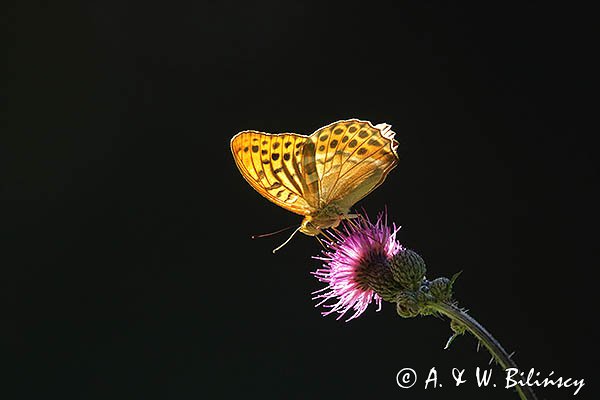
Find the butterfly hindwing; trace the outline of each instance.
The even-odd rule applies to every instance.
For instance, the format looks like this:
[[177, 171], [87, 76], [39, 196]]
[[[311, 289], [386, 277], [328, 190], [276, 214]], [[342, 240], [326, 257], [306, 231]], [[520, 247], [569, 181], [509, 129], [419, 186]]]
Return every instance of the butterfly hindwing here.
[[254, 131], [242, 131], [231, 140], [231, 149], [238, 168], [250, 185], [262, 195], [274, 203], [288, 210], [301, 215], [308, 215], [315, 210], [316, 205], [309, 202], [305, 192], [309, 189], [305, 181], [305, 175], [299, 161], [302, 157], [303, 149], [308, 137], [295, 134], [270, 134]]
[[393, 138], [394, 133], [390, 129], [389, 125], [381, 124], [374, 127], [370, 122], [354, 119], [335, 122], [316, 131], [310, 138], [315, 145], [315, 157], [320, 189], [319, 196], [320, 207], [334, 202], [344, 209], [348, 209], [382, 183], [389, 172], [397, 163], [398, 158], [396, 152], [397, 143]]

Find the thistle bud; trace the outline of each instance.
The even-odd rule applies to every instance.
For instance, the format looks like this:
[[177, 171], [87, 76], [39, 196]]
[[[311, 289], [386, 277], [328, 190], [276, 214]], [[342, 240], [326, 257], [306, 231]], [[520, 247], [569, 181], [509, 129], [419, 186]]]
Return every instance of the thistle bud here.
[[405, 288], [413, 291], [419, 288], [425, 276], [426, 270], [425, 262], [423, 260], [417, 253], [409, 249], [404, 249], [397, 253], [391, 260], [391, 272], [394, 279], [396, 281]]
[[439, 277], [430, 282], [429, 286], [429, 290], [431, 294], [434, 299], [440, 302], [446, 302], [451, 300], [452, 294], [452, 287], [450, 279], [443, 277]]

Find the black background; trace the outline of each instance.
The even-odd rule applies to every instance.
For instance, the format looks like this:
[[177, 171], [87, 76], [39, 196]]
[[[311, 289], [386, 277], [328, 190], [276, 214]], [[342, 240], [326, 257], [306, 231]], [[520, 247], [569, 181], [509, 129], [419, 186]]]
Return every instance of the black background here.
[[[61, 398], [65, 399], [326, 398], [359, 397], [517, 399], [510, 390], [477, 388], [473, 378], [475, 366], [487, 367], [490, 356], [469, 336], [459, 337], [448, 351], [442, 349], [450, 333], [448, 321], [432, 318], [401, 319], [389, 303], [377, 314], [374, 307], [350, 323], [322, 317], [309, 293], [322, 287], [309, 273], [318, 267], [319, 243], [301, 234], [275, 256], [271, 252], [287, 235], [251, 241], [250, 236], [298, 223], [300, 218], [266, 201], [242, 179], [229, 151], [229, 138], [243, 129], [307, 134], [332, 121], [354, 117], [392, 124], [398, 138], [400, 162], [383, 185], [357, 205], [373, 216], [387, 205], [390, 219], [403, 226], [398, 239], [425, 257], [430, 279], [464, 270], [456, 285], [456, 298], [506, 346], [522, 368], [587, 380], [578, 398], [593, 398], [597, 283], [592, 278], [597, 266], [597, 166], [591, 80], [596, 71], [590, 63], [597, 50], [590, 11], [569, 6], [553, 7], [543, 2], [451, 7], [428, 1], [405, 1], [393, 6], [375, 2], [334, 4], [298, 2], [138, 2], [105, 1], [76, 3], [18, 2], [3, 17], [9, 33], [7, 80], [8, 129], [3, 130], [2, 183], [2, 344], [7, 370], [0, 391], [15, 399]], [[420, 372], [416, 387], [404, 391], [395, 384], [396, 372], [407, 366]], [[435, 365], [444, 388], [423, 390], [425, 373]], [[572, 389], [538, 389], [539, 398], [572, 399]], [[449, 375], [451, 367], [466, 368], [469, 382], [455, 389]]]

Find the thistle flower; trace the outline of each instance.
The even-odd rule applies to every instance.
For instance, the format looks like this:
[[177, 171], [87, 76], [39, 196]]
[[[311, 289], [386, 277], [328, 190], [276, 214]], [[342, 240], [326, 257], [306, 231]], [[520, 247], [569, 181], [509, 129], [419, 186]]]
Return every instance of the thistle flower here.
[[400, 228], [394, 224], [390, 227], [387, 222], [387, 217], [386, 213], [380, 213], [375, 223], [371, 221], [365, 216], [351, 221], [347, 220], [342, 223], [341, 229], [326, 231], [331, 240], [323, 240], [326, 246], [322, 256], [313, 257], [326, 262], [321, 268], [312, 273], [321, 282], [326, 283], [327, 287], [312, 293], [316, 295], [313, 299], [321, 299], [317, 306], [323, 305], [329, 309], [321, 314], [325, 315], [339, 313], [338, 320], [351, 310], [355, 311], [347, 320], [351, 320], [361, 315], [367, 308], [370, 303], [374, 302], [377, 306], [377, 311], [381, 310], [382, 300], [388, 300], [390, 290], [397, 292], [396, 284], [390, 267], [391, 261], [396, 255], [405, 250], [396, 239], [396, 233]]

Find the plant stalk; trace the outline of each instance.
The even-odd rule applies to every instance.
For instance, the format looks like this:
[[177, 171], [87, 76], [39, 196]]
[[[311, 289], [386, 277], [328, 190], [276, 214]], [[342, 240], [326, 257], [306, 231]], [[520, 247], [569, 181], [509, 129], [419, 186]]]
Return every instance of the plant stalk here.
[[[431, 302], [428, 306], [432, 309], [446, 316], [462, 325], [484, 345], [505, 371], [508, 368], [518, 368], [510, 356], [497, 340], [478, 322], [464, 311], [452, 304], [445, 302]], [[530, 386], [517, 385], [516, 389], [521, 400], [538, 400]]]

